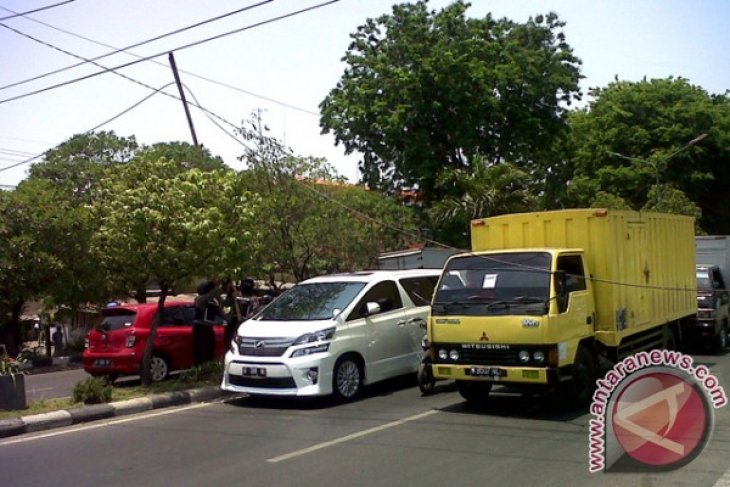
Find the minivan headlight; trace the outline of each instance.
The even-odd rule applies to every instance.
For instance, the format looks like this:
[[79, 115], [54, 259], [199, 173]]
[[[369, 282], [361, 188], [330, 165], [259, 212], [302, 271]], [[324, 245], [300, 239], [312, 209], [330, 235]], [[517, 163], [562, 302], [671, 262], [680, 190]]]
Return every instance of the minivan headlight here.
[[336, 327], [331, 327], [325, 329], [319, 330], [311, 333], [307, 333], [297, 338], [291, 345], [300, 345], [315, 342], [320, 342], [330, 340], [335, 336]]

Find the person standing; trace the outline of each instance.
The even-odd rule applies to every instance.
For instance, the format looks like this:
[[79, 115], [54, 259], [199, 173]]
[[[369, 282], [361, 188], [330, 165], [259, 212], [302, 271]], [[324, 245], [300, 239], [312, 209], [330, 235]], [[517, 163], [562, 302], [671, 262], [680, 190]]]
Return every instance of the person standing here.
[[60, 324], [57, 324], [54, 332], [52, 335], [52, 339], [54, 346], [54, 356], [60, 356], [63, 349], [64, 337], [62, 328]]

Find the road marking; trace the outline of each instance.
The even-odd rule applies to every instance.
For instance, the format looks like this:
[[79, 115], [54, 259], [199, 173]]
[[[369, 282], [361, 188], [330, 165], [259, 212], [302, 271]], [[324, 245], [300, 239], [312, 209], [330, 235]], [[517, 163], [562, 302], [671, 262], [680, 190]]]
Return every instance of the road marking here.
[[333, 440], [328, 441], [314, 445], [310, 447], [299, 450], [266, 460], [270, 463], [276, 463], [332, 446], [391, 428], [435, 414], [439, 412], [438, 410], [431, 410], [426, 412], [388, 423], [368, 429], [364, 430]]
[[717, 481], [714, 485], [713, 487], [730, 487], [730, 467]]
[[177, 407], [172, 408], [140, 415], [134, 415], [134, 416], [83, 425], [79, 425], [75, 427], [43, 434], [26, 438], [22, 438], [0, 442], [0, 446], [12, 445], [13, 444], [30, 442], [35, 440], [64, 435], [77, 432], [100, 428], [113, 425], [155, 417], [208, 406], [217, 402], [210, 402], [208, 403], [198, 403], [187, 406]]

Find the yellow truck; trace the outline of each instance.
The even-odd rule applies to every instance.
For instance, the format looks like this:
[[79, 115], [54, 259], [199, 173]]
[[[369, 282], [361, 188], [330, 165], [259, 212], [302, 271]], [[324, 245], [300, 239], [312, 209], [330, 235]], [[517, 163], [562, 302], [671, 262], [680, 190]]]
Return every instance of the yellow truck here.
[[433, 297], [428, 326], [429, 352], [435, 379], [455, 379], [458, 391], [468, 401], [485, 400], [494, 384], [543, 388], [560, 387], [578, 404], [587, 404], [591, 398], [600, 363], [615, 362], [637, 351], [658, 348], [672, 349], [680, 345], [682, 331], [695, 324], [697, 311], [696, 294], [694, 221], [691, 217], [653, 213], [599, 209], [579, 209], [504, 215], [471, 221], [472, 252], [453, 256], [446, 263]]

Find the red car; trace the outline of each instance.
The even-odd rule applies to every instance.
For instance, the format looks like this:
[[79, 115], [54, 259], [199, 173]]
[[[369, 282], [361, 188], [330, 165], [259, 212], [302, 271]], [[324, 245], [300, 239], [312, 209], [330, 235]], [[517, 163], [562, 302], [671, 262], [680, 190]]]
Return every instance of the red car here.
[[[93, 376], [109, 376], [112, 380], [121, 375], [135, 375], [139, 374], [144, 351], [152, 323], [157, 311], [157, 302], [148, 304], [124, 305], [103, 310], [103, 322], [87, 334], [86, 345], [83, 355], [83, 364], [85, 371]], [[152, 354], [151, 373], [152, 380], [156, 382], [165, 379], [171, 371], [189, 368], [194, 365], [193, 336], [193, 325], [195, 314], [193, 302], [167, 302], [158, 326]], [[222, 321], [213, 325], [215, 336], [214, 359], [220, 359], [225, 355], [224, 336], [225, 327]]]

